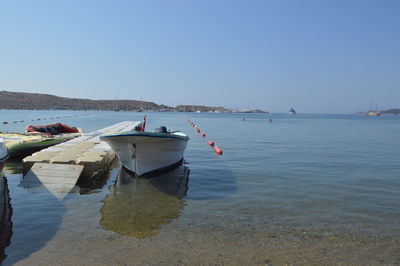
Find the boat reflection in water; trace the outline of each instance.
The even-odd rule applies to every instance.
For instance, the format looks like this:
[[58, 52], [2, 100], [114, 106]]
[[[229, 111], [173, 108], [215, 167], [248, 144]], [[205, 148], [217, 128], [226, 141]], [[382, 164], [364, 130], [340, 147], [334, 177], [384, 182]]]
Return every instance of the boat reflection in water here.
[[6, 257], [5, 253], [5, 249], [9, 246], [12, 234], [12, 223], [11, 219], [12, 213], [12, 208], [10, 202], [8, 186], [6, 178], [0, 175], [0, 265]]
[[23, 173], [23, 169], [22, 162], [18, 160], [14, 160], [8, 159], [6, 163], [3, 164], [3, 173], [5, 173], [7, 175], [19, 175]]
[[101, 211], [102, 218], [100, 222], [104, 229], [112, 231], [122, 235], [127, 235], [139, 238], [145, 238], [155, 235], [162, 225], [168, 224], [174, 219], [178, 218], [185, 204], [185, 198], [188, 187], [189, 168], [183, 165], [174, 170], [165, 174], [150, 178], [140, 178], [136, 179], [125, 170], [121, 168], [115, 184], [110, 187], [111, 193], [104, 199]]

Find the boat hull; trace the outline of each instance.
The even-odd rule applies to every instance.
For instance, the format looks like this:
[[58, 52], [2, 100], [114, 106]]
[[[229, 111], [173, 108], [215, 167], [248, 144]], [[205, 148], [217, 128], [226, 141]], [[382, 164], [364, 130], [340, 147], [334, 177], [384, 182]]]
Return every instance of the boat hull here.
[[180, 135], [175, 135], [172, 133], [153, 133], [139, 132], [137, 133], [125, 133], [113, 135], [103, 136], [102, 135], [101, 140], [106, 141], [117, 155], [124, 168], [140, 176], [151, 176], [166, 172], [178, 166], [182, 163], [184, 151], [187, 145], [188, 137], [182, 134]]
[[75, 138], [81, 135], [74, 133], [69, 134], [65, 134], [57, 135], [53, 137], [49, 137], [44, 135], [32, 135], [13, 133], [0, 133], [0, 138], [3, 138], [5, 144], [8, 149], [10, 158], [15, 159], [20, 159], [30, 155], [45, 148], [47, 148]]
[[4, 142], [4, 139], [2, 138], [0, 138], [0, 164], [1, 164], [8, 159], [10, 155], [9, 151], [6, 146]]

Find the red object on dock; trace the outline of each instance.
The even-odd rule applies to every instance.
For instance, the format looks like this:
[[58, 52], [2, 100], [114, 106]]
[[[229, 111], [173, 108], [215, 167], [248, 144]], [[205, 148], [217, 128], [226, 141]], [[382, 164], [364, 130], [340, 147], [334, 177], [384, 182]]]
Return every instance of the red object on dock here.
[[214, 149], [217, 155], [222, 155], [222, 150], [218, 147], [220, 146], [215, 146]]
[[200, 133], [200, 129], [198, 128], [196, 128], [197, 133]]
[[202, 136], [203, 137], [207, 136], [206, 135], [203, 131]]
[[214, 142], [210, 140], [209, 139], [208, 144], [209, 146], [213, 147], [214, 146]]
[[53, 123], [55, 124], [41, 125], [28, 125], [26, 129], [26, 133], [40, 133], [50, 135], [56, 135], [64, 133], [79, 133], [79, 131], [77, 128], [69, 126], [64, 124], [58, 123]]

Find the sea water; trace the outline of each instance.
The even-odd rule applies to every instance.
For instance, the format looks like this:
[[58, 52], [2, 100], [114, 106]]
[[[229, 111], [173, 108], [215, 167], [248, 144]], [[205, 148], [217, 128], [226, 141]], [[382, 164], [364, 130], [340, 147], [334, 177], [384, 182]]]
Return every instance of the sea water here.
[[[117, 160], [103, 179], [80, 181], [76, 189], [61, 201], [45, 188], [27, 189], [20, 185], [22, 179], [21, 162], [11, 161], [6, 163], [3, 173], [7, 181], [12, 213], [9, 218], [11, 222], [11, 243], [0, 243], [0, 249], [4, 250], [3, 264], [32, 265], [42, 264], [57, 265], [177, 264], [185, 265], [324, 264], [400, 264], [400, 116], [367, 117], [358, 115], [286, 114], [163, 113], [148, 112], [146, 130], [164, 125], [172, 131], [180, 130], [190, 137], [182, 166], [169, 173], [149, 179], [136, 179], [122, 169]], [[22, 132], [27, 124], [38, 124], [58, 122], [81, 128], [88, 132], [127, 120], [141, 121], [145, 113], [139, 112], [65, 111], [26, 111], [0, 110], [0, 122], [2, 132]], [[219, 157], [208, 144], [210, 139], [224, 151]], [[203, 138], [189, 123], [189, 118], [207, 135]]]

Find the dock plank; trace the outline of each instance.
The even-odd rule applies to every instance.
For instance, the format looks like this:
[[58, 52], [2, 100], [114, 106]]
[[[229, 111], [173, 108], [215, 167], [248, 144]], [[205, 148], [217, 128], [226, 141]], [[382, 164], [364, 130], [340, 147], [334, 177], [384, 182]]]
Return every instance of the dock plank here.
[[24, 178], [20, 185], [26, 188], [33, 188], [37, 187], [42, 186], [46, 187], [55, 197], [61, 200], [74, 188], [77, 181], [84, 167], [83, 165], [50, 164], [42, 163], [36, 163], [24, 177]]

